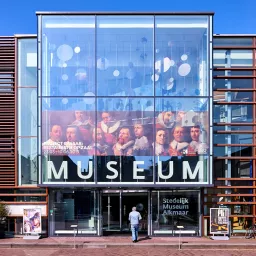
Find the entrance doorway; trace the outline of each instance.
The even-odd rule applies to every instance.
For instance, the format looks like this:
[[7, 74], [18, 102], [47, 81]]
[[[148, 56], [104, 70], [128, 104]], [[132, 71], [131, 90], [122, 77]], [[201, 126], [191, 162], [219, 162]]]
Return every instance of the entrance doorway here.
[[103, 191], [102, 197], [102, 201], [103, 231], [103, 235], [118, 234], [130, 234], [130, 224], [128, 218], [133, 206], [135, 206], [140, 213], [142, 217], [140, 224], [140, 233], [148, 234], [148, 211], [149, 213], [148, 204], [148, 191], [142, 191], [140, 192], [136, 191]]

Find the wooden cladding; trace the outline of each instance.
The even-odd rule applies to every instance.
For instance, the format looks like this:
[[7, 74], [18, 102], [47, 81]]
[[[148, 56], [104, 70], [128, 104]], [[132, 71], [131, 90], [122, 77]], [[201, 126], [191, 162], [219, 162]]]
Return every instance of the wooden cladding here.
[[15, 187], [15, 172], [16, 166], [15, 151], [15, 114], [16, 110], [15, 105], [15, 41], [14, 37], [0, 37], [0, 187], [7, 186]]

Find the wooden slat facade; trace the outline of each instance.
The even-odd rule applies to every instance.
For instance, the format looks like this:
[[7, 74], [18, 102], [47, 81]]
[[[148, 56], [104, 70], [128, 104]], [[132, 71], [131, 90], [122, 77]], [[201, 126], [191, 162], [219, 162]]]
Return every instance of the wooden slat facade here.
[[[251, 75], [245, 76], [214, 76], [213, 80], [222, 79], [227, 79], [231, 80], [231, 83], [237, 79], [248, 79], [253, 84], [248, 83], [248, 88], [213, 88], [214, 101], [213, 105], [220, 105], [229, 107], [233, 106], [250, 105], [252, 109], [252, 120], [249, 122], [236, 122], [232, 123], [224, 122], [214, 122], [214, 134], [221, 134], [229, 136], [242, 134], [251, 135], [252, 139], [252, 144], [244, 143], [245, 144], [235, 142], [227, 143], [214, 143], [214, 147], [230, 147], [228, 148], [237, 147], [252, 148], [252, 152], [241, 155], [240, 156], [235, 154], [227, 155], [214, 156], [214, 162], [219, 161], [250, 162], [250, 166], [253, 166], [249, 177], [234, 177], [231, 172], [231, 177], [225, 177], [220, 175], [225, 175], [215, 168], [213, 166], [213, 177], [214, 187], [209, 189], [205, 189], [203, 195], [207, 200], [202, 202], [203, 205], [209, 209], [223, 205], [231, 209], [230, 215], [231, 225], [231, 233], [240, 233], [244, 232], [246, 228], [256, 223], [256, 145], [256, 76], [256, 62], [255, 58], [256, 54], [256, 37], [250, 36], [252, 40], [252, 46], [241, 46], [237, 45], [233, 46], [213, 46], [214, 50], [251, 50], [253, 58], [252, 63], [247, 65], [247, 67], [231, 67], [214, 67], [214, 71], [223, 70], [234, 71], [238, 70], [251, 71]], [[238, 101], [227, 100], [226, 94], [233, 92], [248, 92], [252, 94], [252, 98], [251, 101], [243, 102], [242, 100]], [[233, 218], [242, 220], [243, 217], [247, 222], [246, 226], [233, 230], [233, 224], [235, 221]], [[250, 210], [238, 212], [234, 212], [234, 207], [250, 207]], [[209, 211], [204, 215], [204, 219], [209, 223]], [[235, 130], [234, 128], [239, 127], [240, 125], [242, 130]], [[230, 127], [226, 130], [223, 130], [223, 126]], [[245, 127], [252, 127], [246, 131]], [[202, 221], [202, 228], [206, 224]], [[228, 37], [222, 36], [222, 40]], [[219, 198], [222, 198], [220, 203]], [[217, 39], [219, 36], [215, 36]]]
[[15, 38], [13, 37], [0, 37], [0, 188], [8, 186], [13, 187], [16, 183], [16, 150], [15, 137], [16, 139], [15, 130], [16, 111], [15, 102], [16, 98], [15, 81]]

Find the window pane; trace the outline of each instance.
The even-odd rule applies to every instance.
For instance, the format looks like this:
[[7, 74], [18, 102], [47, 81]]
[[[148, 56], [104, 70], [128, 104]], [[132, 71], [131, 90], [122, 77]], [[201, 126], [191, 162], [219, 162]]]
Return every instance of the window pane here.
[[180, 96], [206, 96], [208, 92], [208, 58], [207, 51], [209, 47], [209, 44], [207, 36], [208, 32], [208, 16], [158, 16], [155, 20], [156, 27], [155, 30], [155, 73], [156, 95], [165, 96], [163, 95]]
[[230, 79], [214, 79], [213, 85], [213, 89], [227, 89], [244, 88], [252, 88], [253, 84], [253, 80], [251, 79], [232, 79], [228, 78]]
[[252, 102], [253, 100], [253, 96], [252, 92], [241, 92], [240, 93], [239, 88], [237, 92], [231, 92], [215, 91], [213, 92], [214, 100], [214, 101], [221, 102], [219, 101], [232, 102]]
[[239, 126], [241, 125], [235, 126], [225, 125], [219, 126], [215, 125], [217, 126], [214, 126], [214, 131], [224, 131], [226, 128], [226, 131], [236, 131], [234, 132], [241, 131], [247, 131], [249, 134], [253, 129], [253, 127], [251, 126]]
[[250, 67], [253, 65], [252, 50], [214, 50], [213, 57], [213, 65], [216, 67]]
[[153, 82], [151, 78], [153, 71], [153, 33], [154, 29], [153, 27], [154, 21], [153, 16], [97, 16], [97, 92], [99, 96], [149, 96], [153, 95]]
[[213, 113], [214, 115], [214, 122], [231, 123], [237, 123], [241, 122], [248, 123], [252, 122], [252, 109], [253, 111], [252, 105], [214, 105]]
[[36, 88], [19, 88], [18, 91], [18, 113], [19, 111], [18, 120], [18, 136], [37, 136], [37, 92]]
[[252, 144], [253, 134], [218, 134], [214, 134], [214, 144]]
[[215, 46], [252, 46], [253, 42], [252, 38], [245, 38], [241, 37], [237, 38], [224, 38], [214, 37], [213, 44]]
[[37, 139], [35, 138], [22, 138], [18, 139], [18, 151], [19, 171], [19, 185], [35, 184], [35, 186], [38, 182], [37, 163]]
[[207, 99], [199, 98], [195, 99], [195, 98], [164, 98], [160, 99], [156, 99], [156, 110], [158, 114], [156, 118], [155, 156], [162, 155], [168, 155], [175, 156], [199, 154], [207, 154], [209, 142], [209, 125], [208, 127], [209, 120]]
[[222, 157], [226, 156], [229, 157], [234, 157], [238, 156], [242, 157], [243, 156], [247, 157], [248, 156], [252, 156], [252, 147], [246, 147], [242, 146], [238, 147], [237, 146], [235, 147], [214, 147], [214, 156], [218, 157]]
[[[218, 159], [214, 161], [214, 177], [217, 178], [252, 178], [253, 174], [252, 169], [253, 168], [252, 164], [252, 160], [250, 161], [242, 161], [235, 159], [237, 160], [220, 160]], [[229, 175], [227, 170], [230, 170], [231, 176]], [[251, 193], [249, 192], [244, 192], [247, 193]]]
[[95, 52], [95, 17], [87, 15], [88, 16], [63, 16], [43, 16], [42, 33], [42, 58], [43, 62], [42, 73], [42, 96], [82, 96], [84, 95], [89, 96], [95, 94], [95, 64], [94, 60]]
[[34, 39], [18, 39], [18, 86], [37, 86], [37, 40], [36, 38]]
[[[50, 182], [70, 182], [86, 182], [94, 180], [93, 165], [93, 158], [94, 152], [90, 146], [92, 136], [93, 136], [95, 120], [94, 113], [94, 106], [95, 98], [42, 98], [42, 153], [44, 156], [42, 160], [43, 180]], [[53, 175], [55, 169], [59, 172], [63, 171], [62, 176]]]
[[246, 71], [242, 70], [237, 71], [235, 70], [217, 70], [213, 72], [213, 76], [253, 76], [253, 71], [247, 70]]
[[[97, 155], [98, 181], [103, 182], [111, 182], [109, 181], [124, 182], [144, 182], [153, 181], [153, 145], [152, 147], [153, 139], [154, 107], [153, 99], [145, 98], [136, 99], [134, 98], [113, 99], [105, 98], [99, 98], [97, 104], [98, 108], [97, 115], [98, 127], [96, 131], [104, 135], [96, 139], [98, 139]], [[106, 165], [109, 161], [113, 161], [117, 162], [112, 166], [120, 172], [117, 176], [111, 175], [112, 173]], [[143, 176], [136, 178], [135, 171], [137, 168], [143, 169], [138, 176]], [[107, 179], [107, 175], [112, 176]]]

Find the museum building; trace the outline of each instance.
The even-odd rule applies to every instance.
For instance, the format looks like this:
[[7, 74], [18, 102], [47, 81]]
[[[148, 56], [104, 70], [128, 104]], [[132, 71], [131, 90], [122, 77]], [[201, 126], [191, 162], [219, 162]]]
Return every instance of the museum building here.
[[175, 236], [179, 234], [178, 225], [183, 225], [182, 236], [203, 236], [209, 234], [210, 208], [226, 207], [230, 209], [230, 235], [241, 235], [255, 222], [256, 184], [255, 160], [256, 72], [255, 57], [256, 35], [213, 35], [213, 13], [89, 13], [37, 12], [38, 30], [37, 35], [0, 36], [0, 195], [1, 203], [9, 204], [10, 214], [6, 231], [10, 234], [24, 234], [24, 209], [40, 209], [42, 233], [51, 236], [63, 236], [74, 235], [73, 225], [77, 225], [76, 233], [81, 236], [129, 233], [128, 214], [135, 205], [142, 216], [140, 232], [150, 236], [168, 235]]

